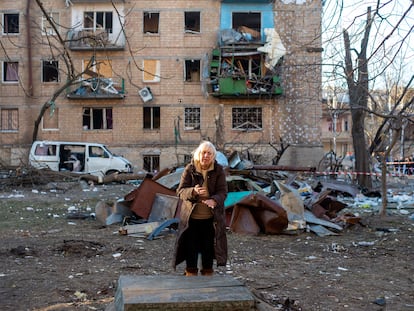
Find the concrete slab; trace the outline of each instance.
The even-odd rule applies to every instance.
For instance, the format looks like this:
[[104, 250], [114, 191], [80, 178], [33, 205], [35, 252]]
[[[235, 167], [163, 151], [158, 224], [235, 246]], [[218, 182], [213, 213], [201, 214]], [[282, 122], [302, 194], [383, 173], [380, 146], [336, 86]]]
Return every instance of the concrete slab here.
[[165, 310], [187, 310], [185, 311], [219, 310], [234, 311], [255, 310], [255, 299], [251, 292], [240, 282], [232, 277], [216, 275], [212, 276], [197, 276], [191, 277], [167, 275], [149, 276], [128, 276], [124, 275], [119, 278], [118, 285], [115, 297], [114, 306], [116, 311]]

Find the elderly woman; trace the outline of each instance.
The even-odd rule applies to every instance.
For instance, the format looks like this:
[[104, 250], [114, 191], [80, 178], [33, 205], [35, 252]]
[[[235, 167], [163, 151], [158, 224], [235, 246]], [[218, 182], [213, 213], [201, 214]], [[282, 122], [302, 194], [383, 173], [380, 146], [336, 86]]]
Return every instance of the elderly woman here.
[[180, 222], [175, 247], [174, 268], [184, 260], [186, 264], [185, 275], [190, 276], [194, 276], [198, 275], [198, 257], [201, 253], [201, 265], [202, 263], [201, 275], [213, 275], [213, 260], [216, 259], [217, 266], [225, 266], [227, 259], [227, 242], [225, 221], [224, 204], [227, 194], [226, 176], [223, 167], [216, 160], [216, 149], [212, 143], [205, 141], [194, 151], [191, 163], [187, 165], [181, 177], [180, 183], [177, 189], [177, 193], [183, 202], [180, 214]]

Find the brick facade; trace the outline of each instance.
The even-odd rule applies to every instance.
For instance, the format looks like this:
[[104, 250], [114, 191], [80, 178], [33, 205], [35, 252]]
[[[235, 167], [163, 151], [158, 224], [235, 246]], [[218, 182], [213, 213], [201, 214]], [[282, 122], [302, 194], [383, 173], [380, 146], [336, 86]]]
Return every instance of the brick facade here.
[[[94, 57], [98, 60], [110, 60], [114, 77], [124, 78], [125, 94], [124, 99], [68, 99], [66, 90], [55, 100], [57, 128], [39, 128], [38, 139], [74, 141], [94, 141], [107, 144], [115, 153], [124, 155], [133, 163], [135, 171], [143, 169], [143, 155], [159, 155], [160, 169], [181, 164], [202, 139], [209, 139], [227, 154], [235, 150], [256, 155], [259, 164], [270, 164], [276, 152], [268, 143], [276, 145], [282, 136], [284, 142], [291, 145], [279, 164], [288, 165], [316, 165], [323, 153], [320, 124], [321, 116], [321, 37], [321, 1], [309, 0], [301, 4], [291, 4], [287, 1], [276, 0], [273, 4], [274, 24], [287, 51], [281, 69], [283, 95], [266, 98], [216, 98], [205, 94], [205, 82], [184, 82], [184, 68], [186, 60], [200, 60], [203, 65], [211, 55], [212, 49], [216, 47], [220, 23], [221, 1], [213, 0], [181, 1], [142, 1], [126, 0], [115, 4], [124, 19], [126, 42], [123, 50], [68, 50], [76, 72], [82, 72], [83, 63]], [[19, 65], [19, 83], [0, 82], [0, 108], [4, 110], [18, 108], [18, 129], [6, 129], [3, 124], [0, 134], [0, 157], [6, 164], [17, 165], [26, 158], [32, 139], [33, 126], [41, 107], [64, 82], [66, 69], [63, 59], [58, 57], [63, 48], [50, 48], [47, 39], [51, 39], [52, 44], [57, 44], [55, 39], [42, 35], [40, 27], [43, 15], [33, 0], [29, 11], [26, 7], [27, 1], [15, 1], [3, 0], [0, 4], [0, 14], [19, 13], [19, 34], [2, 34], [1, 62], [17, 61]], [[110, 1], [72, 1], [73, 5], [66, 6], [64, 0], [42, 0], [47, 11], [58, 13], [59, 23], [68, 27], [73, 26], [75, 11], [114, 11]], [[262, 129], [243, 131], [232, 129], [232, 111], [233, 107], [260, 107], [262, 111]], [[112, 108], [112, 129], [85, 129], [83, 118], [85, 108]], [[42, 60], [59, 59], [60, 82], [41, 82], [42, 72]], [[142, 69], [145, 60], [158, 60], [160, 65], [160, 82], [144, 83]], [[160, 108], [160, 127], [156, 129], [143, 129], [143, 106]], [[200, 11], [200, 34], [183, 32], [185, 11]], [[184, 108], [200, 107], [200, 129], [184, 130]], [[155, 34], [143, 34], [144, 12], [159, 12], [159, 32]], [[144, 104], [137, 92], [144, 87], [150, 87], [153, 96], [152, 100]], [[60, 32], [63, 38], [67, 38], [66, 30], [61, 27]], [[26, 25], [29, 19], [31, 26], [29, 32]], [[218, 126], [219, 118], [223, 124]], [[48, 111], [43, 118], [49, 117]]]

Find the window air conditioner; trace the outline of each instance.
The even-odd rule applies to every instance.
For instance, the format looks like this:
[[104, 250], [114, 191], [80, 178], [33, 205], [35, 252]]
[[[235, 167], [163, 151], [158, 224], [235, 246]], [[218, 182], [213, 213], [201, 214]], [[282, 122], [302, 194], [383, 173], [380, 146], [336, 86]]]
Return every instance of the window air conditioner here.
[[140, 96], [144, 103], [145, 103], [152, 100], [153, 98], [151, 91], [149, 87], [145, 87], [138, 91]]

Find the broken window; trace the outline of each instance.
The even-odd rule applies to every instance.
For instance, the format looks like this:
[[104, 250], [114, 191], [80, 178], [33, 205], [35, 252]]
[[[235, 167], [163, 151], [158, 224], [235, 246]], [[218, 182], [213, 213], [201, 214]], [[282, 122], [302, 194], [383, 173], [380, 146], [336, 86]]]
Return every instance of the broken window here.
[[17, 82], [18, 80], [18, 62], [4, 62], [3, 65], [3, 82]]
[[96, 31], [97, 30], [105, 30], [109, 33], [112, 33], [113, 29], [113, 13], [111, 12], [100, 12], [86, 11], [88, 12], [84, 12], [84, 29]]
[[3, 16], [3, 33], [6, 34], [18, 34], [19, 32], [19, 14], [17, 13], [5, 13]]
[[232, 28], [240, 32], [247, 41], [257, 40], [261, 40], [261, 12], [233, 12], [232, 17]]
[[232, 108], [232, 129], [237, 130], [262, 130], [262, 108], [258, 107], [251, 107], [249, 108]]
[[157, 12], [144, 12], [144, 18], [143, 33], [148, 33], [155, 34], [159, 33], [159, 13]]
[[55, 109], [48, 108], [45, 112], [42, 119], [42, 125], [43, 129], [58, 129], [58, 108], [53, 108]]
[[[42, 16], [41, 26], [42, 28], [42, 35], [56, 35], [56, 33], [46, 17], [47, 16]], [[59, 13], [53, 12], [48, 15], [50, 19], [55, 26], [58, 27], [59, 23]]]
[[199, 82], [200, 80], [200, 60], [192, 59], [190, 60], [186, 60], [185, 63], [185, 81], [188, 82]]
[[1, 111], [1, 131], [17, 131], [18, 129], [19, 122], [18, 121], [18, 109], [16, 108], [2, 108]]
[[146, 82], [159, 82], [160, 80], [160, 61], [158, 60], [147, 59], [143, 61], [143, 81]]
[[196, 130], [200, 129], [200, 108], [185, 108], [184, 128], [186, 130]]
[[158, 172], [160, 167], [160, 159], [159, 155], [144, 155], [143, 158], [143, 169], [148, 172]]
[[185, 32], [192, 33], [200, 33], [200, 12], [185, 12]]
[[59, 82], [59, 78], [58, 61], [54, 61], [50, 60], [51, 61], [42, 61], [42, 82]]
[[160, 107], [143, 107], [143, 119], [144, 117], [143, 123], [144, 129], [159, 129], [160, 127]]
[[83, 108], [83, 130], [108, 129], [113, 129], [112, 108]]

